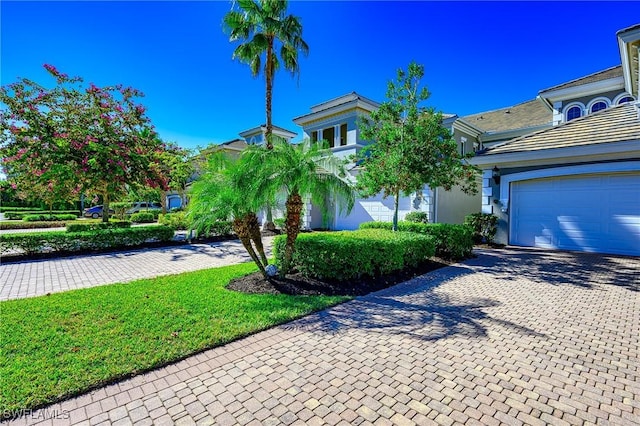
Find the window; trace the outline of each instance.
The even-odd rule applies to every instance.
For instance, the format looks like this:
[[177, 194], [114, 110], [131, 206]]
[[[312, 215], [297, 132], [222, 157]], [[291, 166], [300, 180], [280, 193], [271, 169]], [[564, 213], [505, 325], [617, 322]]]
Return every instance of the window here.
[[582, 113], [581, 107], [577, 106], [573, 106], [567, 110], [566, 116], [568, 121], [581, 117]]
[[596, 112], [607, 108], [607, 106], [606, 102], [602, 101], [598, 101], [591, 106], [590, 111], [591, 113], [595, 113]]
[[319, 131], [312, 131], [311, 134], [311, 140], [312, 142], [316, 142], [318, 141], [318, 137]]
[[322, 130], [322, 138], [328, 142], [330, 148], [334, 148], [335, 146], [335, 129], [334, 127], [330, 127]]
[[634, 101], [633, 97], [629, 96], [625, 96], [618, 101], [618, 105], [625, 103], [632, 102]]
[[347, 145], [347, 124], [342, 124], [340, 127], [340, 146], [344, 146]]

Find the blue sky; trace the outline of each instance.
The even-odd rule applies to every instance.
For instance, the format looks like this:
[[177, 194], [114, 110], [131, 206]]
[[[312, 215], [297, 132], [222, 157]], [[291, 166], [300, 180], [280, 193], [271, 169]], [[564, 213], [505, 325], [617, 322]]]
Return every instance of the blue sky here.
[[[620, 62], [615, 32], [640, 21], [640, 2], [471, 2], [291, 1], [288, 10], [301, 18], [310, 54], [301, 60], [301, 76], [294, 78], [284, 71], [277, 73], [274, 90], [274, 124], [302, 133], [291, 118], [307, 113], [312, 105], [354, 91], [378, 101], [384, 100], [387, 81], [395, 77], [396, 70], [414, 60], [426, 67], [424, 82], [432, 94], [427, 103], [444, 112], [464, 115], [516, 104], [534, 98], [539, 90], [619, 64]], [[232, 5], [228, 1], [162, 2], [151, 1], [133, 2], [4, 1], [0, 2], [1, 30], [0, 83], [6, 85], [24, 76], [47, 86], [53, 83], [42, 68], [43, 63], [53, 64], [61, 71], [100, 85], [121, 83], [144, 91], [143, 102], [162, 137], [186, 147], [224, 142], [238, 137], [239, 132], [264, 123], [264, 78], [253, 79], [247, 66], [231, 59], [234, 46], [222, 30], [222, 18]]]

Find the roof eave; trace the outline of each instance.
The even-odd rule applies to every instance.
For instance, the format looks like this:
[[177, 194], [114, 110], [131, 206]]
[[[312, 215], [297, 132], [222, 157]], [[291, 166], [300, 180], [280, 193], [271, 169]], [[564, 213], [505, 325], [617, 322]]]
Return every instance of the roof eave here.
[[606, 142], [590, 145], [580, 145], [555, 148], [492, 154], [490, 152], [478, 155], [470, 159], [471, 163], [480, 167], [492, 167], [496, 164], [500, 167], [515, 167], [535, 165], [565, 164], [597, 161], [618, 160], [623, 159], [627, 160], [640, 159], [640, 139], [626, 141]]
[[544, 91], [539, 92], [538, 97], [550, 103], [572, 99], [579, 97], [595, 95], [600, 93], [622, 89], [625, 87], [625, 82], [624, 77], [620, 76], [599, 81], [561, 89]]

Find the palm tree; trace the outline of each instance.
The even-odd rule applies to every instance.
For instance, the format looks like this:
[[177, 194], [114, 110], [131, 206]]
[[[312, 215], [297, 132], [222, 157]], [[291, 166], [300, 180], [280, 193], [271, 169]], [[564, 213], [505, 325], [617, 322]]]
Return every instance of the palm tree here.
[[261, 193], [274, 194], [274, 191], [283, 191], [286, 195], [285, 232], [287, 236], [283, 262], [280, 272], [281, 276], [289, 272], [296, 239], [299, 233], [305, 197], [309, 197], [315, 207], [320, 208], [325, 217], [331, 204], [335, 203], [341, 212], [350, 212], [353, 207], [355, 199], [354, 191], [343, 162], [330, 151], [326, 142], [313, 142], [306, 140], [296, 145], [290, 144], [283, 140], [274, 139], [274, 146], [272, 150], [256, 148], [249, 149], [245, 152], [246, 164], [256, 167], [262, 165], [259, 176], [254, 176], [259, 185], [255, 190]]
[[257, 193], [258, 185], [249, 168], [244, 165], [242, 156], [238, 159], [232, 159], [220, 152], [210, 156], [204, 172], [191, 188], [191, 201], [189, 205], [189, 216], [195, 228], [207, 230], [216, 220], [232, 220], [232, 228], [264, 277], [268, 279], [265, 268], [268, 264], [263, 245], [257, 216], [255, 212], [264, 206], [268, 192]]
[[[299, 74], [298, 52], [308, 55], [309, 48], [306, 42], [302, 39], [302, 26], [299, 18], [293, 15], [286, 15], [288, 1], [284, 0], [237, 0], [240, 10], [232, 10], [225, 15], [224, 24], [232, 42], [241, 41], [234, 51], [233, 57], [249, 65], [253, 76], [257, 77], [261, 70], [264, 56], [264, 72], [266, 83], [266, 125], [265, 136], [267, 149], [272, 149], [272, 96], [274, 75], [281, 65], [293, 75]], [[280, 46], [280, 60], [276, 52], [276, 43]]]

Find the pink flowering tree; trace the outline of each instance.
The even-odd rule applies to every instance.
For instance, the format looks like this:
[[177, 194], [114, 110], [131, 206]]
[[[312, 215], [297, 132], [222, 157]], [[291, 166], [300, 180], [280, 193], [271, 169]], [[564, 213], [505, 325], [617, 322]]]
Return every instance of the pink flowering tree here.
[[157, 168], [155, 159], [168, 148], [157, 136], [143, 106], [136, 101], [142, 94], [138, 90], [120, 85], [101, 87], [91, 84], [86, 87], [81, 78], [63, 74], [50, 65], [44, 65], [45, 69], [56, 81], [54, 88], [46, 88], [25, 78], [0, 88], [0, 101], [3, 105], [0, 115], [0, 149], [3, 170], [7, 177], [19, 190], [42, 199], [46, 197], [76, 198], [81, 194], [102, 195], [104, 207], [103, 221], [108, 221], [108, 205], [110, 201], [126, 193], [133, 184], [166, 189], [169, 179]]

